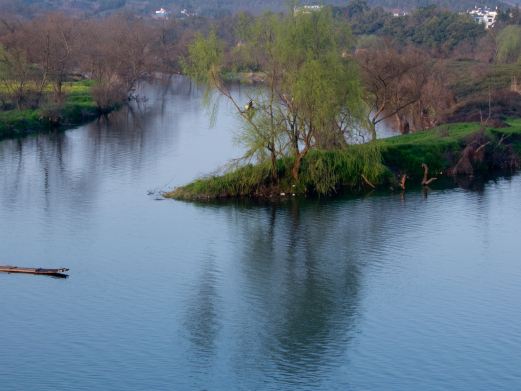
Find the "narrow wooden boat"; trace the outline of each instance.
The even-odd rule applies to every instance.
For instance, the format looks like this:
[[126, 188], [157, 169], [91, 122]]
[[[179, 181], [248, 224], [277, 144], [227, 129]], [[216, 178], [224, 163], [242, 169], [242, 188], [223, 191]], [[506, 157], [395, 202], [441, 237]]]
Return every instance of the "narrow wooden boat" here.
[[18, 273], [38, 275], [43, 275], [56, 277], [65, 278], [69, 276], [65, 273], [70, 270], [66, 268], [55, 269], [33, 268], [27, 268], [12, 266], [0, 266], [0, 272], [7, 273]]

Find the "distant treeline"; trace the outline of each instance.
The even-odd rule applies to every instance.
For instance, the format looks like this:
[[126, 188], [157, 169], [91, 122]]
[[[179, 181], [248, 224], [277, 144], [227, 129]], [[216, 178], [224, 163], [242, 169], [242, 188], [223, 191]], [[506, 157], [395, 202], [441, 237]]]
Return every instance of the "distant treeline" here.
[[[179, 0], [175, 1], [153, 0], [140, 1], [132, 0], [77, 0], [73, 1], [65, 0], [0, 0], [0, 10], [25, 16], [30, 17], [51, 11], [62, 11], [74, 14], [101, 15], [124, 11], [137, 13], [141, 15], [150, 14], [155, 10], [164, 7], [172, 11], [178, 11], [185, 8], [195, 12], [202, 16], [222, 17], [238, 11], [246, 11], [258, 14], [268, 10], [275, 11], [283, 11], [289, 8], [290, 2], [283, 0]], [[409, 11], [418, 8], [433, 5], [452, 11], [459, 11], [479, 6], [483, 6], [507, 8], [507, 4], [521, 4], [521, 0], [510, 0], [505, 2], [493, 0], [460, 0], [456, 1], [444, 0], [369, 0], [369, 5], [373, 7], [382, 7], [388, 10], [397, 9]], [[320, 4], [338, 6], [344, 6], [346, 2], [341, 0], [328, 0], [324, 1], [301, 1], [302, 4]]]
[[[140, 81], [148, 80], [158, 74], [169, 75], [181, 72], [191, 43], [197, 38], [213, 32], [223, 47], [222, 71], [230, 73], [265, 71], [266, 64], [240, 49], [250, 38], [245, 31], [264, 17], [242, 12], [219, 18], [196, 16], [183, 19], [157, 19], [126, 13], [103, 16], [76, 16], [62, 12], [45, 14], [32, 18], [10, 15], [2, 9], [0, 16], [0, 110], [25, 110], [44, 106], [61, 107], [67, 95], [66, 83], [74, 80], [89, 79], [92, 97], [101, 113], [134, 98], [136, 87]], [[326, 8], [335, 25], [354, 36], [341, 46], [343, 57], [356, 59], [365, 93], [377, 96], [373, 77], [391, 67], [389, 86], [401, 87], [391, 93], [410, 97], [417, 106], [397, 104], [392, 110], [401, 127], [414, 130], [433, 126], [446, 118], [448, 108], [479, 95], [491, 96], [493, 92], [506, 89], [520, 80], [521, 48], [521, 12], [516, 8], [501, 12], [496, 27], [489, 32], [466, 15], [432, 7], [421, 8], [405, 16], [396, 17], [382, 8], [371, 8], [365, 0], [351, 0], [346, 6]], [[97, 1], [78, 1], [73, 4], [91, 4]], [[31, 6], [31, 1], [18, 2]], [[49, 0], [47, 5], [57, 4]]]
[[91, 94], [101, 112], [131, 99], [138, 82], [151, 78], [154, 73], [172, 74], [179, 71], [179, 61], [188, 43], [199, 29], [196, 24], [189, 26], [173, 21], [149, 21], [125, 14], [101, 18], [78, 18], [59, 13], [50, 13], [30, 20], [0, 17], [0, 110], [32, 109], [44, 106], [60, 107], [68, 93], [64, 87], [67, 82], [85, 79], [92, 81]]

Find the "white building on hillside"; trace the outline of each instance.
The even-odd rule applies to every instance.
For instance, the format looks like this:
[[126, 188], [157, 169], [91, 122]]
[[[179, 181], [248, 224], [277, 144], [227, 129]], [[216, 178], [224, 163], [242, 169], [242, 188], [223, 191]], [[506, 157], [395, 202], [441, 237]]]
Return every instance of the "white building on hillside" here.
[[391, 10], [393, 17], [400, 17], [407, 16], [409, 13], [407, 11], [400, 9], [395, 9]]
[[158, 9], [160, 10], [156, 10], [154, 16], [159, 19], [166, 18], [168, 17], [168, 12], [163, 8]]
[[187, 18], [197, 16], [195, 12], [190, 11], [186, 9], [184, 9], [180, 11], [181, 18]]
[[302, 6], [296, 7], [294, 9], [294, 13], [295, 15], [300, 14], [308, 14], [312, 12], [316, 12], [321, 10], [324, 7], [321, 5], [306, 5]]
[[488, 8], [489, 7], [481, 8], [476, 6], [475, 9], [466, 12], [478, 23], [484, 24], [486, 29], [488, 29], [494, 26], [498, 14], [497, 7], [495, 11]]

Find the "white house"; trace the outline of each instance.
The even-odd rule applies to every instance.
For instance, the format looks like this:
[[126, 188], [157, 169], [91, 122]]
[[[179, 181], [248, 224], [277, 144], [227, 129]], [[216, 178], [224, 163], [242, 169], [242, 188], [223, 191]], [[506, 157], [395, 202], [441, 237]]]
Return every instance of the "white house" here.
[[196, 13], [194, 12], [189, 11], [186, 9], [184, 9], [180, 11], [180, 14], [183, 19], [184, 18], [192, 17], [196, 16]]
[[404, 10], [400, 9], [393, 9], [391, 12], [394, 17], [401, 17], [409, 15], [407, 14], [409, 13]]
[[294, 14], [308, 14], [312, 12], [316, 12], [321, 10], [324, 7], [321, 5], [303, 5], [305, 6], [295, 7], [294, 10]]
[[492, 10], [487, 7], [481, 8], [476, 6], [473, 10], [467, 11], [467, 12], [477, 23], [484, 24], [486, 29], [488, 29], [494, 26], [498, 14], [498, 10]]
[[164, 8], [160, 8], [160, 9], [155, 11], [155, 14], [154, 14], [156, 18], [166, 18], [168, 17], [168, 13]]

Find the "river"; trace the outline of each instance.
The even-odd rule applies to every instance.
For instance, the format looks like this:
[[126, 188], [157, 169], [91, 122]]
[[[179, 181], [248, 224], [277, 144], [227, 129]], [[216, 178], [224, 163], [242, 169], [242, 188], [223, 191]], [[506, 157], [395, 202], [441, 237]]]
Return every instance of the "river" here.
[[488, 182], [475, 191], [435, 188], [427, 194], [413, 192], [355, 198], [292, 200], [276, 205], [241, 202], [197, 204], [158, 199], [157, 193], [212, 171], [241, 154], [233, 139], [239, 123], [226, 102], [219, 104], [216, 125], [211, 127], [201, 93], [178, 78], [170, 86], [148, 89], [146, 102], [115, 114], [109, 122], [100, 121], [62, 133], [42, 135], [0, 142], [0, 264], [71, 268], [69, 279], [0, 274], [0, 390], [481, 390], [521, 388], [521, 317], [518, 306], [521, 295], [521, 243], [519, 233], [521, 218], [521, 175]]

